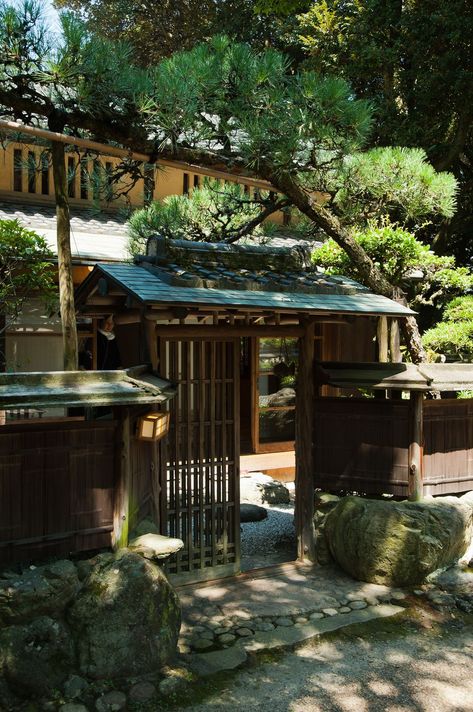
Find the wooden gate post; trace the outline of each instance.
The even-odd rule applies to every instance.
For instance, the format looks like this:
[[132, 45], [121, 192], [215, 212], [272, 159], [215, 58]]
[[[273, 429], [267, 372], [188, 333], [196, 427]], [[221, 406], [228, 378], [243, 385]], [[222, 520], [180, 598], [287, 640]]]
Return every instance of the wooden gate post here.
[[116, 550], [127, 546], [130, 529], [130, 494], [131, 483], [130, 450], [130, 432], [131, 422], [129, 408], [118, 408], [119, 416], [117, 426], [116, 471], [116, 482], [114, 496], [112, 547]]
[[414, 501], [419, 501], [423, 496], [423, 393], [420, 391], [411, 391], [410, 396], [408, 414], [409, 412], [409, 421], [408, 476], [409, 476], [408, 489], [409, 500]]
[[316, 558], [315, 551], [315, 533], [313, 520], [314, 514], [314, 456], [313, 439], [314, 417], [314, 351], [315, 323], [314, 319], [309, 318], [300, 320], [304, 328], [304, 334], [299, 341], [299, 362], [296, 397], [296, 438], [295, 443], [296, 465], [295, 496], [295, 522], [297, 542], [298, 560], [308, 560], [314, 562]]

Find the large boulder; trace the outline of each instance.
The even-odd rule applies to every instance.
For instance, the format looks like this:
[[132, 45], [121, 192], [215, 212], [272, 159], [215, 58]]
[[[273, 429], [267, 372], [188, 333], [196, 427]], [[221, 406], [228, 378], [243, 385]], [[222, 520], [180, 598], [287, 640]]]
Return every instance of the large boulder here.
[[180, 625], [180, 606], [178, 598], [161, 569], [138, 554], [124, 550], [112, 558], [98, 556], [94, 568], [84, 583], [83, 588], [69, 610], [68, 619], [76, 640], [80, 670], [83, 675], [96, 679], [139, 675], [157, 670], [174, 657]]
[[60, 560], [47, 565], [37, 567], [33, 566], [25, 570], [21, 575], [5, 574], [0, 578], [0, 626], [31, 621], [39, 616], [50, 616], [55, 617], [61, 615], [65, 607], [75, 596], [80, 586], [76, 568], [71, 560]]
[[268, 513], [266, 509], [258, 505], [247, 503], [240, 503], [240, 523], [257, 522], [262, 521], [268, 517]]
[[247, 502], [255, 504], [290, 504], [290, 494], [288, 488], [282, 483], [262, 473], [251, 473], [240, 478], [240, 498], [242, 502]]
[[13, 691], [22, 696], [29, 696], [38, 697], [49, 692], [53, 689], [60, 687], [74, 666], [74, 653], [73, 642], [67, 629], [62, 622], [48, 617], [44, 616], [22, 625], [9, 626], [0, 633], [0, 668]]
[[451, 497], [428, 499], [418, 502], [398, 502], [368, 499], [356, 497], [347, 497], [342, 499], [327, 516], [324, 530], [330, 552], [339, 565], [354, 578], [369, 582], [405, 586], [420, 583], [433, 571], [454, 563], [463, 555], [471, 539], [473, 531], [473, 509], [468, 500]]
[[267, 404], [268, 406], [275, 407], [290, 406], [295, 405], [296, 401], [296, 392], [294, 388], [285, 387], [276, 392], [268, 397]]

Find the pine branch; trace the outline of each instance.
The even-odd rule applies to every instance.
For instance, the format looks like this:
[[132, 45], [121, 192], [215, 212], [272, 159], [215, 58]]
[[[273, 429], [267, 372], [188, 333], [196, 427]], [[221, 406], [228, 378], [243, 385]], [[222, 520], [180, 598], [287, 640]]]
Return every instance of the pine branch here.
[[224, 240], [225, 243], [230, 244], [235, 243], [243, 237], [252, 233], [256, 227], [260, 225], [263, 221], [275, 212], [291, 205], [291, 201], [285, 198], [284, 198], [277, 201], [269, 203], [267, 205], [257, 216], [239, 228], [229, 237]]

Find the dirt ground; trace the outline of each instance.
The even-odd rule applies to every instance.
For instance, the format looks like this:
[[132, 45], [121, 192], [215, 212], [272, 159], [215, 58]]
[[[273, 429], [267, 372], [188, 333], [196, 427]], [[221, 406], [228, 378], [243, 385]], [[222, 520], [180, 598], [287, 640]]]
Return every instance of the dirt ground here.
[[318, 641], [312, 641], [295, 651], [255, 660], [252, 666], [192, 689], [187, 700], [174, 708], [194, 712], [223, 712], [238, 710], [255, 710], [266, 712], [473, 712], [473, 616], [436, 610], [427, 606], [417, 606], [396, 618], [349, 628]]

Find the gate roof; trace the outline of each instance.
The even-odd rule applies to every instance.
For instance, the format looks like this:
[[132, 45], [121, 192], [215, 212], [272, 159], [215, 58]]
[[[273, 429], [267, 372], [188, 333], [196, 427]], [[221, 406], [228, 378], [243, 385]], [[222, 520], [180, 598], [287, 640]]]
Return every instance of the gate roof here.
[[105, 296], [112, 285], [115, 294], [118, 287], [129, 299], [139, 304], [165, 306], [234, 308], [249, 311], [254, 310], [345, 314], [343, 313], [401, 316], [413, 314], [408, 308], [390, 299], [370, 292], [366, 287], [351, 279], [340, 276], [329, 276], [307, 265], [307, 256], [296, 249], [279, 248], [250, 245], [236, 245], [201, 243], [182, 240], [166, 241], [159, 239], [151, 241], [147, 257], [137, 257], [134, 264], [99, 264], [77, 291], [77, 304], [86, 302], [89, 294], [98, 289]]

